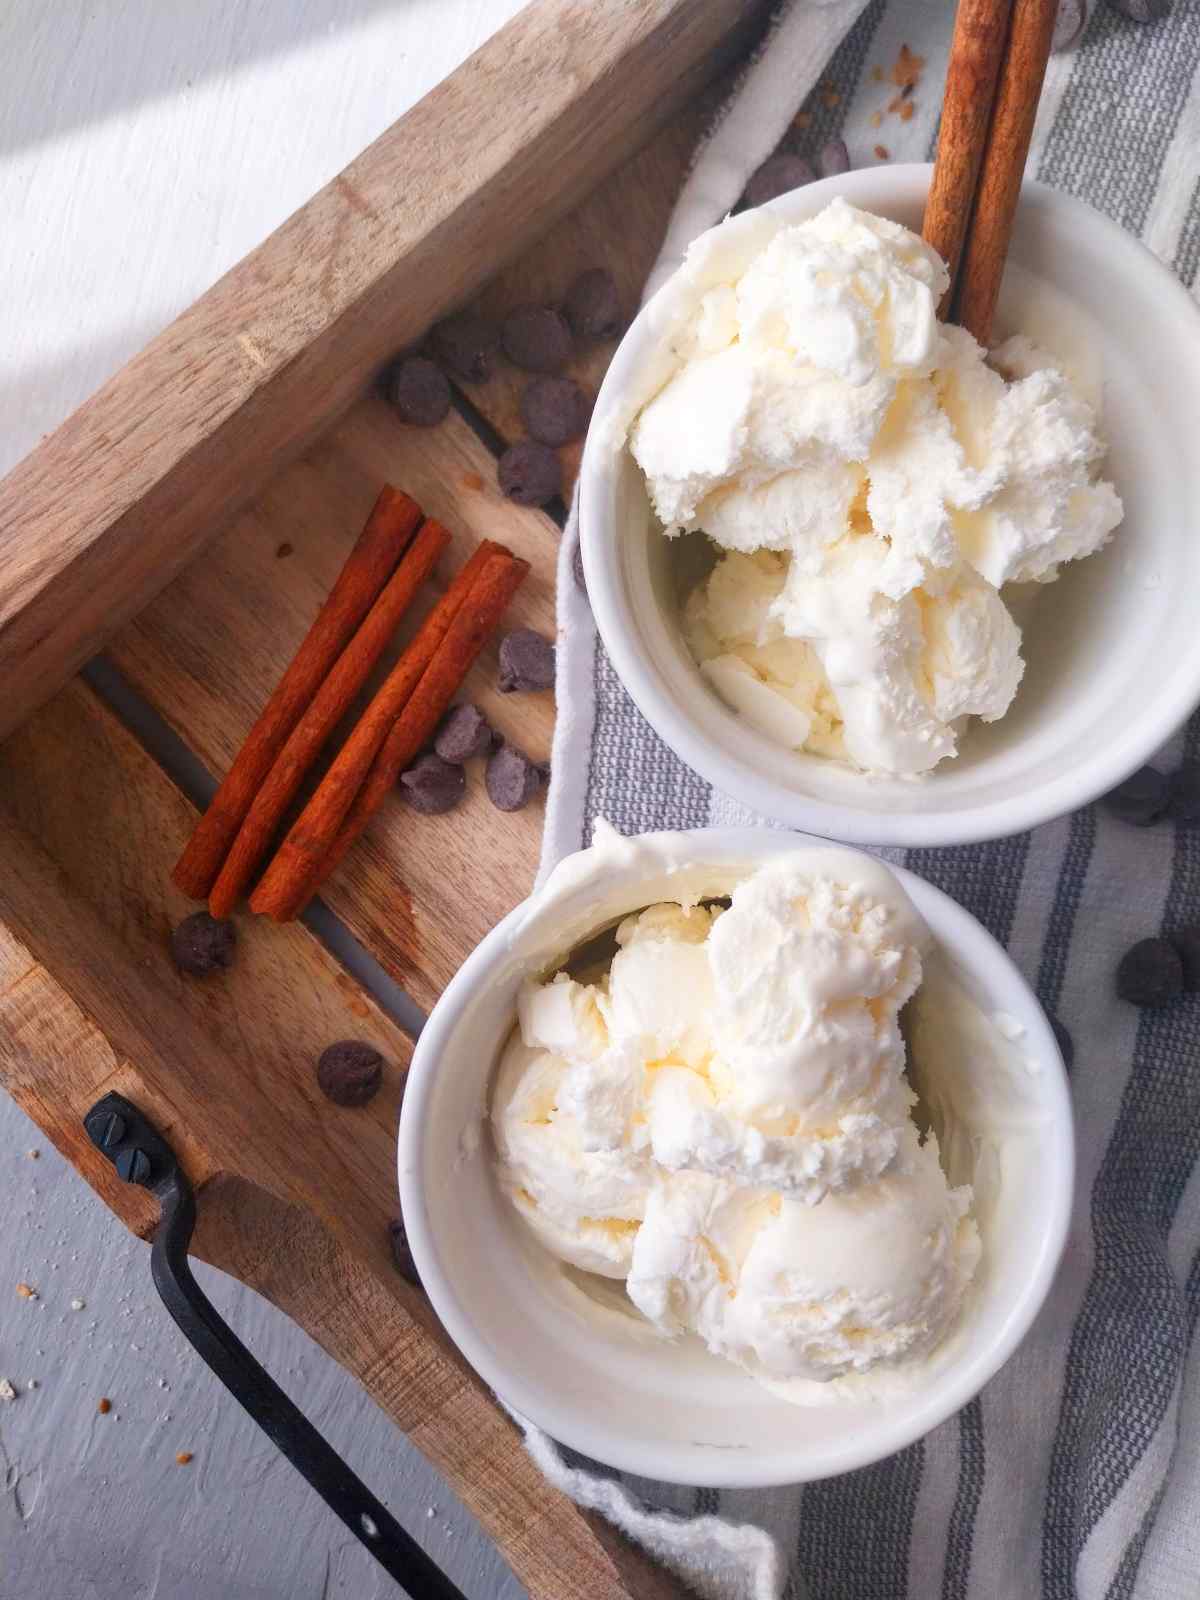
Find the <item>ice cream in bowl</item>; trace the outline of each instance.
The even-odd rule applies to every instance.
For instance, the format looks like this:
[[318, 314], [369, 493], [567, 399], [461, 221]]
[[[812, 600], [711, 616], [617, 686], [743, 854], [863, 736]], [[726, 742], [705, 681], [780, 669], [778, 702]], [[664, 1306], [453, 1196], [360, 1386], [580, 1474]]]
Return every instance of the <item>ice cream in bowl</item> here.
[[593, 847], [569, 859], [482, 943], [441, 999], [419, 1041], [406, 1092], [400, 1138], [401, 1203], [414, 1259], [436, 1312], [467, 1358], [510, 1407], [574, 1448], [614, 1466], [682, 1483], [745, 1485], [799, 1482], [862, 1466], [908, 1444], [964, 1404], [1017, 1346], [1046, 1295], [1066, 1236], [1074, 1174], [1071, 1120], [1063, 1066], [1046, 1017], [1006, 954], [966, 912], [920, 879], [860, 852], [763, 829], [620, 837], [600, 822]]
[[1142, 765], [1200, 700], [1200, 643], [1189, 620], [1200, 564], [1193, 528], [1200, 476], [1184, 419], [1200, 401], [1200, 315], [1170, 274], [1115, 224], [1066, 196], [1030, 183], [1022, 195], [991, 349], [937, 317], [947, 270], [918, 234], [930, 168], [906, 167], [847, 173], [733, 218], [703, 236], [629, 329], [599, 395], [582, 467], [579, 524], [588, 591], [600, 633], [625, 687], [666, 742], [717, 788], [774, 819], [850, 842], [937, 844], [1001, 836], [1087, 803]]

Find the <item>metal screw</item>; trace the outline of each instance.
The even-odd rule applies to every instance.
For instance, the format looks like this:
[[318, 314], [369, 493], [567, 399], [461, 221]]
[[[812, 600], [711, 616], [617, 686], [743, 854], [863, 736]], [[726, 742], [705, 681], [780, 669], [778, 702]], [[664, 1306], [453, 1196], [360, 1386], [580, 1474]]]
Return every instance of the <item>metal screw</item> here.
[[126, 1136], [126, 1121], [118, 1112], [106, 1112], [92, 1119], [87, 1124], [87, 1131], [94, 1144], [101, 1150], [111, 1149]]
[[146, 1184], [151, 1174], [151, 1161], [142, 1149], [135, 1147], [119, 1154], [115, 1163], [118, 1174], [126, 1183]]

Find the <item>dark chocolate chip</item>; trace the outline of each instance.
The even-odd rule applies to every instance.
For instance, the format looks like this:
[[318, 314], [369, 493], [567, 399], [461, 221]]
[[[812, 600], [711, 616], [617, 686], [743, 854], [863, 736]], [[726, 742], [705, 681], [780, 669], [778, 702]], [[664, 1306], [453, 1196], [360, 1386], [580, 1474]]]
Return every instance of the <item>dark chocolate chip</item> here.
[[1067, 1028], [1057, 1016], [1049, 1015], [1049, 1021], [1065, 1065], [1068, 1071], [1073, 1067], [1075, 1053], [1074, 1042], [1071, 1034]]
[[402, 1218], [396, 1217], [388, 1226], [390, 1246], [394, 1263], [401, 1276], [416, 1287], [421, 1287], [419, 1276], [407, 1237], [407, 1233]]
[[495, 324], [484, 317], [467, 313], [447, 319], [436, 325], [431, 336], [432, 347], [439, 360], [457, 376], [469, 382], [481, 382], [489, 378], [494, 370], [494, 357], [499, 344], [499, 335]]
[[401, 790], [405, 798], [417, 811], [427, 814], [441, 814], [449, 811], [458, 805], [464, 796], [466, 787], [465, 775], [461, 765], [452, 764], [435, 753], [428, 753], [418, 758], [414, 765], [400, 775]]
[[381, 1053], [363, 1041], [344, 1040], [331, 1045], [324, 1050], [318, 1060], [317, 1071], [318, 1086], [328, 1099], [340, 1106], [360, 1106], [372, 1100], [381, 1086], [384, 1062]]
[[1182, 824], [1194, 824], [1200, 821], [1200, 762], [1188, 762], [1169, 776], [1168, 783], [1167, 815], [1173, 820]]
[[1167, 806], [1168, 784], [1165, 776], [1152, 767], [1142, 767], [1104, 797], [1103, 803], [1108, 810], [1126, 822], [1141, 826], [1150, 824], [1162, 815]]
[[1174, 932], [1169, 936], [1170, 942], [1178, 953], [1181, 962], [1183, 987], [1185, 992], [1190, 994], [1200, 992], [1200, 927], [1194, 926]]
[[742, 198], [745, 207], [753, 209], [781, 195], [814, 181], [815, 175], [809, 163], [800, 157], [792, 154], [782, 153], [771, 156], [750, 177]]
[[1116, 973], [1116, 988], [1119, 996], [1139, 1006], [1162, 1007], [1177, 999], [1183, 991], [1183, 966], [1181, 957], [1174, 945], [1166, 938], [1157, 937], [1144, 939], [1133, 945], [1121, 960]]
[[1143, 24], [1158, 20], [1167, 15], [1170, 9], [1170, 0], [1108, 0], [1110, 7], [1124, 17], [1136, 23]]
[[541, 634], [529, 628], [521, 628], [506, 634], [499, 645], [499, 671], [498, 686], [501, 692], [536, 691], [553, 688], [555, 681], [555, 646]]
[[482, 712], [476, 705], [468, 703], [455, 706], [447, 712], [437, 732], [434, 743], [435, 754], [444, 762], [461, 766], [472, 758], [488, 754], [493, 746], [495, 736], [491, 726]]
[[562, 484], [561, 466], [558, 457], [550, 447], [533, 440], [522, 440], [511, 446], [503, 453], [498, 462], [498, 476], [500, 487], [507, 497], [522, 505], [543, 505], [560, 493]]
[[822, 148], [817, 157], [817, 166], [820, 177], [827, 178], [847, 173], [850, 169], [851, 165], [848, 149], [844, 139], [837, 138], [827, 142]]
[[521, 415], [530, 436], [548, 446], [560, 446], [583, 436], [587, 429], [591, 408], [589, 398], [578, 383], [567, 377], [543, 376], [533, 380], [522, 393], [520, 404]]
[[387, 395], [403, 422], [416, 426], [434, 426], [447, 416], [451, 405], [451, 388], [446, 375], [436, 363], [424, 357], [412, 356], [396, 364], [388, 376]]
[[617, 287], [611, 274], [605, 268], [592, 268], [583, 272], [575, 279], [567, 293], [563, 308], [568, 324], [577, 336], [607, 340], [617, 338], [621, 327], [621, 316]]
[[1085, 30], [1088, 18], [1086, 0], [1059, 0], [1052, 38], [1052, 52], [1062, 53], [1073, 49], [1079, 42]]
[[514, 309], [505, 317], [501, 331], [501, 345], [506, 356], [517, 367], [534, 373], [558, 373], [566, 366], [573, 352], [571, 331], [563, 315], [553, 307], [526, 305]]
[[548, 768], [535, 762], [510, 744], [505, 743], [489, 758], [486, 769], [486, 787], [489, 798], [497, 809], [507, 812], [514, 812], [521, 809], [533, 799], [548, 779]]
[[171, 937], [172, 955], [179, 970], [190, 976], [203, 978], [229, 969], [233, 965], [237, 939], [235, 926], [232, 921], [214, 918], [205, 910], [188, 915], [174, 930]]

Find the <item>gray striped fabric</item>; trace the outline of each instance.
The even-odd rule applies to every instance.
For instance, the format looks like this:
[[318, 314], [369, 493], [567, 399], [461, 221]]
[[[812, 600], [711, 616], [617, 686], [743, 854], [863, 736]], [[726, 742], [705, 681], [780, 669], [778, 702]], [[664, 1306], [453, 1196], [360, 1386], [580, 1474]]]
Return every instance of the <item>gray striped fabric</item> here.
[[[1033, 1600], [1181, 1600], [1200, 1596], [1200, 1238], [1200, 1028], [1193, 1006], [1138, 1014], [1112, 997], [1111, 973], [1124, 947], [1147, 932], [1200, 919], [1200, 830], [1132, 830], [1092, 809], [1015, 839], [961, 849], [908, 851], [905, 863], [958, 899], [1006, 943], [1047, 1007], [1065, 1020], [1078, 1046], [1073, 1085], [1081, 1146], [1076, 1211], [1067, 1257], [1046, 1309], [1022, 1349], [976, 1401], [922, 1442], [870, 1469], [816, 1485], [770, 1493], [691, 1491], [626, 1479], [643, 1502], [676, 1512], [716, 1513], [766, 1526], [790, 1555], [790, 1600]], [[1030, 162], [1033, 174], [1090, 202], [1142, 238], [1191, 286], [1200, 267], [1200, 0], [1176, 0], [1168, 18], [1141, 28], [1101, 4], [1077, 52], [1052, 60]], [[591, 681], [572, 708], [570, 767], [579, 774], [575, 837], [558, 822], [555, 847], [584, 843], [592, 819], [603, 814], [622, 832], [755, 820], [709, 788], [665, 748], [626, 697], [591, 627], [572, 624], [572, 606], [563, 605], [573, 682]], [[949, 37], [950, 6], [940, 0], [871, 0], [808, 103], [814, 142], [844, 132], [853, 152], [884, 142], [895, 159], [922, 159], [930, 148]], [[912, 122], [871, 120], [888, 95], [871, 70], [890, 66], [903, 42], [927, 60]], [[1163, 753], [1164, 762], [1200, 758], [1200, 718]]]

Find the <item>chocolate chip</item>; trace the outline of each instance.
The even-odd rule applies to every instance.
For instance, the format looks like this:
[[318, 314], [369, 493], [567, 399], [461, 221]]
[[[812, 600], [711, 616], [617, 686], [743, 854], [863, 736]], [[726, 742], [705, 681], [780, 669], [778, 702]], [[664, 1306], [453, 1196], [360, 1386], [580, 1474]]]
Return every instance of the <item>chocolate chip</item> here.
[[1170, 0], [1108, 0], [1110, 7], [1124, 17], [1136, 23], [1143, 24], [1158, 20], [1167, 15], [1170, 9]]
[[580, 385], [570, 378], [543, 376], [532, 381], [522, 393], [520, 404], [521, 415], [530, 436], [548, 446], [560, 446], [581, 437], [587, 430], [591, 407], [588, 397]]
[[214, 918], [207, 912], [201, 911], [189, 915], [174, 930], [171, 937], [172, 955], [179, 970], [190, 976], [202, 978], [228, 969], [233, 965], [237, 939], [235, 926], [232, 921]]
[[394, 1263], [401, 1276], [416, 1287], [421, 1287], [419, 1276], [407, 1237], [407, 1233], [402, 1218], [398, 1217], [388, 1224], [390, 1246]]
[[1172, 933], [1169, 937], [1181, 960], [1183, 989], [1188, 994], [1200, 992], [1200, 927], [1192, 926]]
[[533, 761], [512, 745], [505, 743], [488, 759], [485, 779], [488, 796], [496, 808], [505, 812], [514, 812], [523, 808], [539, 791], [548, 778], [548, 768]]
[[433, 426], [445, 419], [451, 407], [451, 390], [449, 381], [442, 370], [431, 360], [416, 355], [399, 362], [390, 372], [387, 384], [388, 397], [404, 423], [416, 426]]
[[815, 175], [809, 163], [796, 155], [784, 153], [771, 156], [751, 175], [741, 200], [746, 208], [754, 208], [792, 190], [814, 181]]
[[339, 1106], [360, 1106], [372, 1100], [381, 1086], [384, 1062], [381, 1053], [363, 1041], [344, 1040], [331, 1045], [324, 1050], [318, 1060], [317, 1071], [318, 1086], [328, 1099]]
[[1062, 53], [1073, 49], [1079, 42], [1085, 30], [1088, 18], [1086, 0], [1059, 0], [1052, 36], [1052, 52]]
[[844, 174], [850, 170], [851, 164], [847, 145], [843, 139], [838, 138], [829, 141], [823, 146], [817, 157], [817, 166], [820, 177], [825, 178]]
[[425, 814], [440, 814], [450, 811], [459, 804], [465, 794], [466, 780], [462, 767], [451, 763], [434, 753], [427, 753], [419, 758], [400, 778], [401, 792], [414, 809]]
[[1167, 814], [1173, 821], [1188, 825], [1200, 822], [1200, 762], [1186, 763], [1170, 776], [1168, 784]]
[[515, 308], [504, 320], [501, 331], [501, 343], [504, 353], [512, 363], [521, 369], [537, 373], [559, 373], [570, 359], [573, 349], [571, 331], [563, 315], [552, 307], [529, 305]]
[[503, 637], [499, 647], [499, 671], [498, 686], [501, 692], [535, 691], [553, 688], [555, 681], [555, 646], [542, 635], [528, 627], [512, 631]]
[[503, 453], [498, 462], [498, 476], [500, 487], [507, 497], [522, 505], [543, 505], [560, 493], [562, 484], [561, 465], [555, 452], [547, 446], [533, 440], [522, 440], [511, 446]]
[[462, 314], [438, 323], [432, 331], [431, 344], [440, 361], [458, 377], [471, 382], [481, 382], [489, 378], [494, 370], [494, 358], [499, 342], [498, 330], [491, 320], [473, 314]]
[[1073, 1067], [1075, 1054], [1074, 1041], [1069, 1031], [1057, 1016], [1049, 1015], [1049, 1021], [1065, 1065], [1068, 1071]]
[[468, 703], [455, 706], [445, 716], [435, 737], [434, 752], [443, 762], [461, 766], [474, 757], [488, 754], [493, 746], [495, 735], [486, 717], [476, 705]]
[[1134, 944], [1121, 960], [1116, 973], [1116, 988], [1119, 996], [1137, 1005], [1147, 1007], [1162, 1007], [1177, 999], [1183, 990], [1183, 964], [1179, 952], [1167, 938], [1146, 938]]
[[1104, 797], [1103, 803], [1110, 812], [1125, 821], [1140, 826], [1146, 826], [1162, 815], [1167, 806], [1168, 786], [1165, 776], [1152, 767], [1142, 767]]
[[567, 293], [563, 308], [568, 323], [576, 336], [608, 340], [617, 338], [620, 331], [621, 317], [617, 287], [611, 274], [605, 268], [592, 268], [583, 272], [575, 279]]

